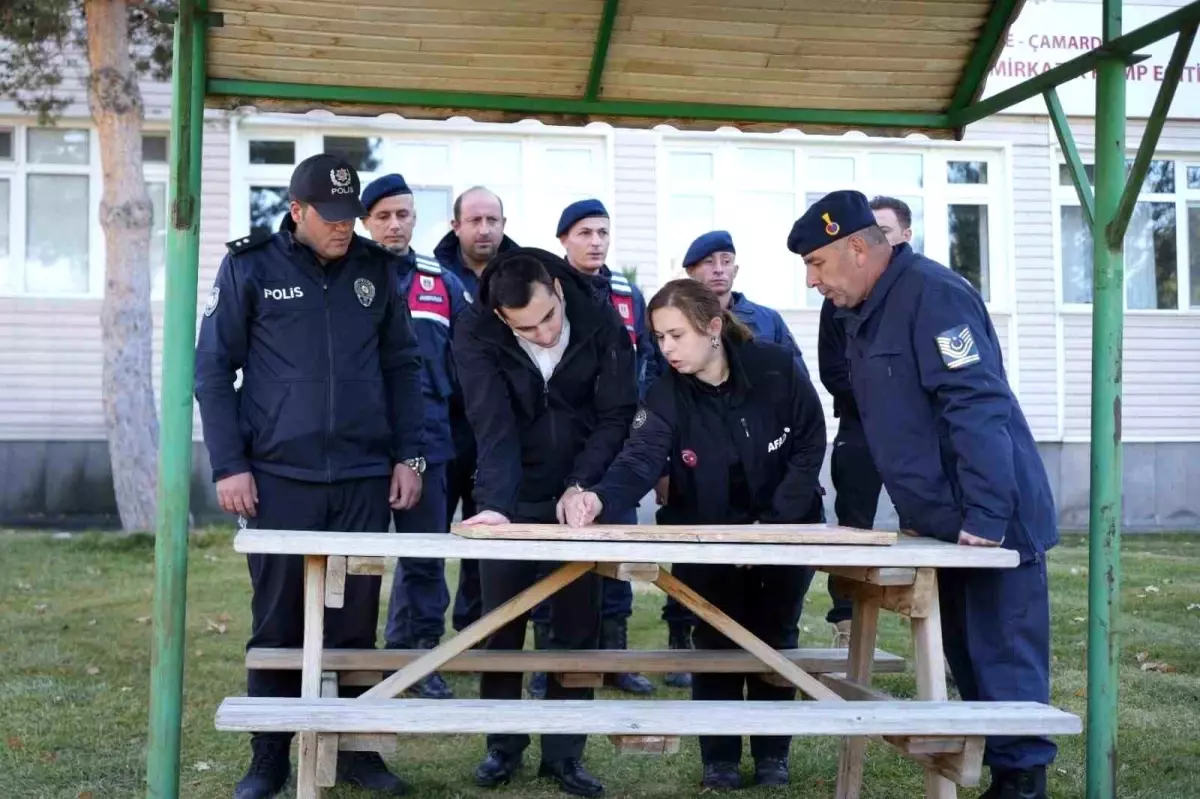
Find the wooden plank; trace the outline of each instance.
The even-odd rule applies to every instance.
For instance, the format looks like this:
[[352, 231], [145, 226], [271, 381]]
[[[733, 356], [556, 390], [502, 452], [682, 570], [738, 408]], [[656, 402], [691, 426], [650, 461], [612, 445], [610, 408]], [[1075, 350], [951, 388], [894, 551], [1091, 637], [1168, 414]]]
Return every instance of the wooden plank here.
[[822, 674], [817, 678], [844, 699], [848, 701], [893, 701], [896, 699], [885, 692], [858, 683], [852, 680], [837, 674]]
[[[630, 30], [634, 32], [653, 31], [707, 35], [731, 35], [757, 39], [810, 40], [856, 42], [863, 45], [894, 42], [895, 33], [885, 28], [838, 28], [831, 15], [825, 14], [824, 24], [803, 25], [707, 20], [674, 16], [655, 16], [641, 14], [632, 17]], [[935, 44], [973, 45], [976, 31], [923, 30], [920, 35], [921, 42]]]
[[813, 677], [784, 658], [780, 654], [671, 574], [664, 569], [655, 582], [657, 586], [684, 605], [707, 623], [791, 682], [805, 694], [817, 700], [842, 702], [840, 697]]
[[800, 545], [778, 545], [766, 546], [745, 544], [644, 542], [536, 541], [473, 540], [454, 535], [430, 534], [381, 535], [377, 534], [286, 530], [248, 529], [237, 532], [233, 548], [239, 553], [344, 555], [353, 556], [463, 558], [507, 560], [672, 563], [699, 563], [741, 565], [772, 565], [967, 568], [1013, 568], [1019, 564], [1019, 555], [1013, 550], [994, 547], [967, 547], [927, 538], [899, 538], [892, 546]]
[[911, 585], [915, 582], [916, 576], [915, 568], [870, 568], [830, 567], [826, 566], [819, 569], [830, 575], [844, 578], [858, 582], [884, 586], [895, 585]]
[[555, 673], [554, 678], [562, 687], [569, 688], [599, 688], [603, 687], [604, 681], [604, 674], [595, 672], [570, 672], [566, 673]]
[[[233, 26], [272, 29], [284, 35], [291, 30], [326, 31], [331, 35], [344, 33], [393, 36], [402, 39], [453, 39], [465, 34], [479, 36], [481, 31], [468, 31], [459, 26], [447, 25], [406, 24], [379, 20], [352, 20], [339, 17], [298, 17], [285, 14], [232, 11], [223, 12], [225, 27]], [[547, 38], [548, 32], [542, 27], [488, 27], [486, 35], [496, 41], [520, 42], [533, 47]], [[553, 31], [553, 38], [562, 41], [585, 42], [591, 44], [595, 37], [595, 25], [577, 29], [561, 29]]]
[[[711, 673], [773, 673], [771, 669], [748, 652], [729, 650], [538, 650], [504, 651], [470, 650], [456, 656], [439, 667], [443, 672], [523, 672], [546, 671], [551, 673], [592, 670], [607, 673], [633, 672], [662, 674], [684, 672]], [[364, 650], [326, 649], [323, 653], [323, 669], [340, 671], [342, 685], [363, 685], [378, 682], [382, 677], [366, 682], [374, 675], [403, 668], [426, 654], [427, 650]], [[778, 651], [780, 655], [810, 673], [846, 672], [848, 653], [845, 649], [809, 648]], [[252, 648], [246, 653], [246, 668], [272, 670], [294, 670], [300, 667], [301, 651], [297, 649]], [[906, 667], [905, 659], [881, 650], [875, 650], [872, 665], [875, 671], [883, 673], [903, 673]]]
[[611, 563], [597, 563], [593, 570], [607, 578], [628, 582], [644, 582], [651, 583], [659, 576], [659, 564], [621, 563], [617, 564]]
[[[316, 778], [316, 784], [320, 787], [333, 787], [336, 782], [337, 753], [340, 747], [338, 734], [323, 733], [317, 735]], [[338, 694], [338, 676], [336, 672], [328, 671], [323, 671], [321, 677], [321, 697], [326, 698], [336, 698]]]
[[[321, 18], [419, 26], [453, 26], [466, 30], [483, 26], [489, 28], [534, 28], [546, 30], [573, 30], [583, 27], [596, 28], [601, 16], [597, 13], [567, 12], [562, 6], [535, 12], [513, 12], [504, 6], [485, 12], [441, 7], [419, 8], [413, 4], [406, 7], [382, 8], [375, 4], [315, 2], [311, 0], [272, 0], [271, 11], [291, 17]], [[264, 9], [261, 0], [221, 0], [222, 12], [259, 12]]]
[[396, 735], [390, 734], [342, 733], [337, 736], [338, 747], [339, 751], [356, 751], [375, 752], [383, 754], [394, 753], [397, 749]]
[[379, 85], [393, 85], [387, 78], [392, 77], [396, 86], [407, 86], [430, 80], [448, 81], [471, 79], [480, 79], [485, 82], [520, 82], [541, 81], [557, 84], [586, 80], [587, 68], [551, 70], [544, 67], [509, 65], [505, 68], [465, 65], [407, 63], [402, 71], [398, 71], [395, 64], [379, 59], [371, 59], [371, 52], [359, 50], [335, 53], [324, 59], [289, 56], [283, 53], [247, 53], [243, 47], [235, 51], [221, 51], [212, 53], [210, 60], [226, 69], [234, 68], [263, 69], [304, 72], [312, 71], [317, 63], [331, 71], [349, 75], [351, 82], [337, 85], [376, 85], [376, 79], [384, 79]]
[[[241, 67], [226, 65], [218, 61], [212, 61], [208, 70], [209, 78], [240, 79], [338, 86], [363, 86], [364, 77], [353, 70], [321, 72], [314, 70], [291, 70]], [[582, 86], [583, 80], [567, 83], [557, 83], [529, 81], [506, 81], [489, 79], [478, 84], [476, 88], [482, 92], [530, 94], [536, 96], [570, 96]], [[371, 76], [369, 82], [371, 86], [389, 88], [441, 90], [453, 91], [455, 86], [461, 87], [461, 81], [444, 77], [408, 78], [399, 73], [390, 76]], [[330, 106], [326, 101], [317, 105]]]
[[953, 86], [953, 80], [943, 72], [929, 72], [904, 70], [890, 71], [879, 68], [842, 71], [830, 68], [828, 58], [820, 69], [791, 69], [778, 64], [754, 66], [718, 65], [707, 63], [692, 63], [670, 60], [672, 51], [663, 51], [660, 56], [653, 58], [619, 58], [610, 56], [610, 67], [624, 78], [635, 73], [643, 81], [655, 76], [668, 76], [687, 79], [720, 88], [738, 88], [732, 81], [761, 83], [764, 90], [787, 91], [783, 84], [794, 84], [805, 87], [836, 87], [842, 85], [865, 91], [875, 89], [881, 93], [884, 88], [892, 88], [902, 92], [901, 96], [916, 96], [911, 87], [919, 86], [923, 80], [927, 85]]
[[[321, 652], [323, 645], [326, 558], [319, 555], [307, 555], [305, 559], [304, 614], [303, 647], [301, 669], [301, 697], [308, 699], [319, 698], [321, 690]], [[321, 793], [318, 770], [319, 752], [316, 732], [301, 732], [298, 745], [299, 759], [297, 774], [297, 799], [320, 799]]]
[[[855, 596], [853, 602], [850, 641], [848, 651], [849, 662], [846, 682], [858, 685], [864, 690], [870, 690], [873, 661], [871, 655], [876, 645], [880, 607], [873, 597]], [[865, 762], [866, 740], [863, 736], [844, 739], [839, 751], [839, 763], [836, 790], [836, 799], [856, 799], [860, 796]]]
[[610, 739], [619, 754], [652, 755], [679, 754], [681, 743], [680, 736], [646, 736], [624, 735], [610, 735]]
[[[402, 39], [374, 33], [330, 35], [319, 31], [279, 30], [257, 27], [226, 27], [210, 29], [209, 36], [210, 49], [223, 50], [249, 43], [276, 43], [318, 47], [341, 47], [388, 52], [399, 57], [416, 57], [427, 63], [488, 63], [474, 59], [514, 58], [518, 59], [540, 57], [565, 58], [572, 61], [578, 58], [590, 62], [592, 47], [590, 42], [543, 41], [537, 45], [537, 57], [529, 53], [528, 47], [518, 42], [472, 39], [433, 40], [427, 39]], [[475, 31], [474, 36], [482, 35]]]
[[333, 608], [342, 608], [344, 604], [345, 581], [347, 574], [347, 558], [343, 556], [331, 556], [327, 558], [325, 593], [325, 606]]
[[316, 731], [346, 733], [430, 733], [477, 734], [521, 732], [532, 734], [568, 733], [606, 735], [891, 735], [924, 736], [1064, 735], [1081, 733], [1081, 718], [1050, 706], [1027, 702], [925, 702], [903, 701], [876, 703], [838, 702], [774, 702], [661, 700], [553, 701], [384, 699], [380, 700], [235, 697], [225, 699], [216, 713], [216, 728], [223, 731]]
[[884, 546], [894, 544], [898, 537], [895, 532], [853, 529], [823, 524], [768, 525], [708, 525], [704, 526], [642, 525], [595, 525], [579, 528], [556, 524], [454, 525], [450, 528], [452, 533], [463, 538], [489, 540], [703, 543], [795, 545], [835, 544]]
[[[927, 605], [926, 612], [911, 615], [914, 656], [918, 699], [929, 702], [944, 702], [947, 698], [942, 631], [936, 576], [932, 570], [919, 568], [916, 583], [912, 590], [914, 601], [919, 593]], [[955, 799], [957, 793], [954, 782], [942, 775], [940, 767], [928, 765], [925, 770], [925, 790], [927, 799]], [[882, 590], [904, 590], [886, 588]]]
[[918, 569], [912, 585], [892, 585], [880, 586], [861, 583], [851, 584], [851, 589], [856, 596], [870, 599], [878, 604], [882, 608], [913, 619], [925, 618], [935, 611], [933, 606], [936, 602], [936, 596], [934, 571], [930, 569]]
[[[757, 52], [785, 56], [809, 55], [837, 58], [848, 53], [841, 39], [827, 40], [766, 39], [744, 36], [725, 30], [715, 33], [705, 33], [633, 29], [619, 37], [619, 42], [629, 44], [656, 45], [689, 49], [703, 49]], [[961, 65], [972, 49], [972, 44], [937, 44], [922, 42], [904, 46], [902, 55], [914, 58], [939, 58], [957, 61]], [[961, 71], [961, 66], [955, 72]]]
[[363, 557], [349, 556], [347, 559], [347, 574], [351, 575], [366, 576], [383, 576], [386, 572], [386, 561], [384, 557]]
[[453, 657], [465, 651], [592, 569], [595, 564], [588, 562], [566, 563], [549, 575], [468, 626], [458, 634], [429, 651], [363, 694], [361, 700], [395, 697], [438, 668]]
[[[986, 16], [986, 12], [970, 16], [954, 15], [888, 13], [885, 9], [878, 9], [870, 13], [856, 13], [838, 7], [837, 22], [845, 21], [846, 28], [855, 32], [885, 30], [918, 32], [919, 37], [931, 32], [977, 34]], [[831, 20], [828, 7], [819, 11], [791, 7], [785, 10], [723, 8], [714, 6], [706, 7], [689, 4], [686, 15], [689, 20], [746, 25], [761, 25], [774, 26], [778, 37], [786, 35], [787, 29], [795, 26], [829, 28]], [[663, 13], [661, 0], [622, 0], [621, 14], [635, 15], [635, 19], [669, 19]], [[839, 36], [844, 39], [848, 33], [844, 29]]]
[[884, 740], [908, 754], [917, 755], [928, 755], [959, 754], [965, 750], [967, 738], [952, 738], [919, 736], [907, 737], [887, 736]]

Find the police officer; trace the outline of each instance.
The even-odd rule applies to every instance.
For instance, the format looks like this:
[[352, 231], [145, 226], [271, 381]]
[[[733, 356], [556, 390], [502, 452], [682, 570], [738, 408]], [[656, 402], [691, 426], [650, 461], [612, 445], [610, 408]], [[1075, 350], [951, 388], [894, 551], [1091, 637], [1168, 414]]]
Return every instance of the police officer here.
[[[358, 175], [348, 163], [325, 153], [301, 161], [289, 182], [290, 207], [280, 232], [231, 241], [205, 306], [196, 352], [195, 389], [220, 506], [254, 528], [387, 533], [390, 507], [407, 511], [419, 502], [424, 465], [419, 355], [407, 309], [396, 287], [396, 256], [353, 233], [354, 221], [363, 216]], [[248, 556], [253, 593], [251, 647], [300, 647], [303, 642], [303, 557], [253, 554]], [[379, 577], [347, 577], [344, 608], [327, 610], [326, 647], [374, 648], [380, 588]], [[288, 780], [290, 733], [257, 733], [252, 738], [253, 761], [235, 790], [235, 799], [274, 796]], [[337, 780], [398, 796], [407, 785], [387, 769], [377, 752], [341, 752], [337, 764]], [[249, 696], [300, 696], [300, 674], [295, 671], [250, 670], [247, 687]], [[243, 371], [240, 390], [234, 387], [236, 371]]]
[[[567, 523], [577, 526], [590, 523], [606, 507], [622, 507], [654, 485], [669, 461], [668, 499], [660, 515], [665, 524], [763, 524], [769, 534], [769, 524], [819, 522], [823, 519], [819, 474], [826, 446], [823, 408], [809, 379], [800, 372], [791, 349], [754, 338], [707, 287], [693, 279], [669, 281], [652, 299], [649, 307], [653, 328], [670, 368], [651, 388], [622, 452], [601, 480], [567, 499]], [[701, 564], [677, 564], [672, 571], [692, 588], [774, 648], [789, 647], [813, 570], [789, 565], [743, 567]], [[759, 674], [693, 674], [693, 700], [787, 701], [795, 698], [795, 688], [770, 685]], [[700, 736], [705, 788], [739, 788], [740, 736]], [[750, 737], [756, 784], [787, 785], [789, 737]], [[734, 646], [724, 634], [701, 622], [694, 633], [697, 649], [727, 649]]]
[[[872, 460], [852, 391], [845, 349], [845, 334], [841, 321], [835, 318], [836, 307], [831, 300], [825, 299], [820, 314], [818, 349], [820, 379], [833, 398], [834, 415], [840, 420], [830, 460], [831, 477], [835, 490], [834, 506], [838, 524], [845, 527], [868, 529], [874, 527], [882, 481]], [[906, 203], [896, 198], [877, 196], [869, 204], [877, 224], [892, 247], [912, 240], [911, 212]], [[834, 646], [844, 648], [850, 644], [852, 605], [846, 580], [830, 575], [827, 586], [833, 603], [825, 619], [834, 627]]]
[[[597, 198], [572, 202], [562, 212], [555, 232], [565, 251], [568, 264], [587, 277], [598, 297], [617, 311], [635, 349], [639, 394], [640, 398], [657, 375], [658, 369], [655, 346], [645, 318], [645, 300], [640, 290], [622, 275], [611, 271], [605, 264], [610, 245], [610, 218], [605, 206]], [[623, 650], [627, 648], [628, 620], [632, 614], [632, 587], [629, 582], [602, 578], [602, 620], [600, 646], [604, 649]], [[633, 673], [605, 674], [606, 683], [628, 693], [646, 695], [654, 693], [654, 685], [641, 674]], [[548, 603], [542, 603], [533, 612], [535, 643], [540, 637], [548, 641], [549, 629]], [[539, 698], [545, 694], [546, 674], [538, 671], [530, 679], [530, 694]], [[632, 507], [613, 515], [614, 523], [637, 524], [637, 502]]]
[[739, 270], [734, 242], [730, 233], [722, 229], [703, 234], [692, 242], [683, 258], [683, 266], [689, 276], [705, 284], [718, 296], [723, 309], [729, 309], [758, 339], [778, 343], [792, 350], [799, 367], [807, 379], [809, 374], [801, 352], [782, 316], [773, 309], [750, 301], [740, 292], [733, 291], [733, 284]]
[[[393, 512], [396, 532], [449, 532], [446, 490], [446, 465], [454, 456], [449, 419], [449, 403], [455, 379], [451, 350], [453, 322], [467, 304], [462, 283], [434, 260], [416, 253], [409, 247], [417, 218], [413, 194], [402, 175], [390, 173], [375, 180], [363, 190], [362, 201], [367, 213], [364, 223], [373, 240], [397, 255], [397, 286], [409, 310], [422, 359], [422, 388], [425, 412], [425, 469], [421, 499], [413, 509]], [[449, 599], [442, 558], [401, 558], [392, 585], [385, 638], [388, 648], [433, 649], [442, 638]], [[453, 698], [453, 693], [436, 671], [415, 685], [410, 691], [421, 698]]]
[[[451, 229], [435, 247], [434, 257], [442, 268], [459, 279], [465, 290], [468, 304], [477, 293], [479, 277], [490, 259], [499, 253], [516, 247], [516, 243], [504, 234], [506, 220], [502, 201], [496, 194], [480, 185], [465, 191], [454, 200]], [[447, 466], [447, 518], [452, 519], [461, 501], [463, 519], [475, 515], [476, 510], [472, 497], [472, 487], [476, 464], [475, 443], [465, 415], [463, 399], [456, 378], [449, 405], [451, 432], [454, 448], [454, 458]], [[481, 608], [478, 561], [464, 558], [461, 563], [452, 617], [453, 629], [460, 631], [479, 618]]]
[[[553, 254], [534, 248], [519, 248], [497, 256], [483, 273], [476, 301], [463, 316], [455, 333], [454, 349], [468, 417], [478, 446], [478, 467], [473, 494], [480, 512], [465, 524], [552, 523], [560, 519], [562, 498], [598, 480], [621, 448], [637, 405], [633, 349], [615, 311], [595, 297], [586, 278]], [[587, 574], [550, 598], [551, 647], [572, 649], [594, 648], [599, 638], [599, 580]], [[586, 735], [543, 735], [541, 775], [553, 777], [566, 792], [583, 796], [598, 796], [604, 788], [581, 764]], [[533, 584], [552, 564], [512, 561], [481, 561], [483, 608], [491, 611]], [[511, 780], [530, 740], [524, 735], [489, 735], [489, 755], [476, 771], [476, 784], [488, 788]], [[479, 694], [486, 699], [519, 699], [521, 692], [520, 674], [482, 674]], [[487, 649], [510, 650], [523, 648], [527, 618], [522, 616], [488, 637]], [[547, 687], [547, 699], [591, 699], [592, 689], [568, 688], [551, 679]]]
[[[845, 327], [851, 384], [873, 460], [897, 509], [902, 528], [966, 546], [1002, 546], [1020, 553], [1020, 565], [1013, 569], [939, 571], [939, 582], [946, 655], [963, 700], [1049, 702], [1049, 608], [1045, 552], [1057, 543], [1056, 514], [1048, 479], [1026, 419], [1006, 380], [999, 341], [979, 292], [955, 272], [912, 251], [908, 244], [890, 246], [861, 193], [841, 190], [821, 198], [795, 223], [788, 240], [789, 249], [805, 258], [808, 284], [835, 304]], [[1033, 799], [1046, 796], [1046, 767], [1056, 756], [1056, 746], [1045, 737], [988, 737], [984, 757], [992, 772], [986, 799]]]

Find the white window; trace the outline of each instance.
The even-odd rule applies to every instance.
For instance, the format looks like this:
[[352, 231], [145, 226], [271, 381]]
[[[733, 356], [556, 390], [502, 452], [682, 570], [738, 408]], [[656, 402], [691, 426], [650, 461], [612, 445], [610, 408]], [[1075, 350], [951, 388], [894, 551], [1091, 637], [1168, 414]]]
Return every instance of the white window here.
[[[53, 128], [17, 126], [0, 128], [0, 293], [19, 296], [98, 297], [104, 292], [104, 244], [98, 209], [104, 186], [97, 135], [94, 129], [66, 121]], [[165, 254], [167, 164], [165, 134], [149, 132], [142, 137], [145, 172], [154, 212], [151, 235], [150, 264], [155, 295], [160, 296]]]
[[[285, 117], [261, 119], [239, 131], [240, 162], [234, 182], [234, 215], [230, 238], [252, 232], [277, 230], [288, 207], [287, 187], [295, 164], [314, 154], [327, 151], [345, 159], [357, 168], [363, 188], [376, 177], [393, 172], [402, 174], [413, 191], [417, 217], [412, 246], [417, 252], [429, 255], [450, 228], [455, 197], [473, 186], [484, 185], [501, 197], [507, 219], [506, 234], [521, 244], [559, 251], [561, 247], [553, 233], [563, 206], [579, 198], [598, 197], [612, 209], [608, 172], [608, 134], [542, 128], [539, 133], [524, 132], [519, 125], [473, 124], [468, 128], [450, 123], [406, 123], [403, 128], [355, 128], [355, 123], [333, 121], [319, 129]], [[361, 223], [357, 232], [368, 235]]]
[[[1176, 311], [1200, 308], [1200, 164], [1179, 158], [1163, 157], [1151, 161], [1126, 231], [1124, 243], [1125, 308], [1134, 311]], [[1093, 239], [1085, 223], [1067, 165], [1060, 164], [1055, 192], [1059, 224], [1058, 251], [1061, 273], [1061, 299], [1065, 306], [1089, 306], [1093, 298]], [[1094, 165], [1084, 164], [1088, 180], [1094, 187]]]
[[814, 202], [835, 189], [857, 189], [869, 197], [884, 196], [901, 200], [911, 211], [912, 247], [964, 275], [989, 302], [1008, 300], [1004, 287], [1006, 253], [999, 209], [1005, 185], [1004, 150], [979, 146], [877, 145], [806, 136], [803, 142], [776, 136], [722, 138], [720, 134], [666, 134], [659, 167], [662, 214], [660, 218], [661, 270], [664, 280], [678, 275], [687, 246], [696, 236], [713, 229], [728, 229], [734, 238], [740, 268], [735, 287], [757, 301], [788, 309], [820, 307], [822, 296], [807, 287], [802, 259], [787, 251], [786, 240], [793, 223]]

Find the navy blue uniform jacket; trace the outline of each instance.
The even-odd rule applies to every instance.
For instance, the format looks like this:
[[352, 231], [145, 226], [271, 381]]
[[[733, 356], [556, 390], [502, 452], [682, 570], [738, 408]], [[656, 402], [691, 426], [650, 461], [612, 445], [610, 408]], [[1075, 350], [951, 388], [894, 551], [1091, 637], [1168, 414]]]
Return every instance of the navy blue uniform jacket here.
[[633, 308], [633, 319], [631, 323], [636, 344], [636, 375], [639, 399], [644, 398], [646, 392], [660, 373], [662, 362], [646, 316], [646, 302], [640, 289], [620, 274], [613, 273], [605, 264], [591, 280], [592, 284], [599, 297], [611, 305], [615, 285], [619, 292], [631, 296]]
[[[658, 518], [661, 524], [711, 524], [731, 522], [794, 523], [819, 522], [823, 518], [819, 476], [827, 444], [823, 409], [810, 380], [800, 373], [790, 348], [756, 340], [736, 344], [726, 337], [725, 344], [730, 363], [729, 392], [725, 398], [713, 397], [713, 388], [669, 368], [651, 387], [643, 408], [637, 413], [629, 439], [602, 481], [593, 488], [607, 509], [633, 506], [654, 485], [669, 460], [669, 496]], [[730, 518], [731, 466], [739, 462], [749, 507], [735, 509], [739, 518]]]
[[[434, 260], [409, 251], [407, 255], [397, 257], [398, 291], [409, 309], [422, 360], [422, 390], [425, 402], [424, 455], [429, 463], [446, 463], [455, 457], [455, 449], [451, 434], [449, 405], [457, 384], [451, 348], [453, 327], [458, 316], [469, 305], [463, 285], [456, 275], [443, 268]], [[449, 316], [436, 309], [437, 303], [426, 303], [414, 308], [409, 300], [413, 284], [421, 274], [428, 280], [439, 277], [443, 282], [449, 299]]]
[[741, 292], [731, 292], [729, 310], [750, 329], [757, 339], [773, 342], [785, 346], [792, 350], [795, 359], [804, 377], [809, 380], [809, 373], [803, 359], [802, 353], [782, 316], [773, 309], [750, 301]]
[[562, 286], [571, 335], [561, 361], [547, 382], [517, 341], [513, 331], [486, 306], [491, 266], [482, 274], [479, 296], [458, 321], [454, 342], [454, 352], [469, 421], [478, 451], [474, 495], [479, 511], [496, 510], [511, 519], [517, 518], [518, 503], [538, 504], [557, 500], [570, 484], [590, 485], [598, 480], [621, 448], [637, 406], [633, 348], [615, 310], [595, 297], [586, 277], [547, 253], [542, 262]]
[[1021, 408], [1006, 380], [999, 341], [981, 296], [963, 277], [902, 245], [895, 246], [890, 263], [866, 300], [856, 309], [837, 312], [845, 322], [850, 376], [869, 447], [904, 528], [947, 541], [956, 541], [960, 531], [999, 542], [1031, 559], [1056, 544], [1058, 539], [1054, 502], [1044, 466]]
[[[460, 242], [456, 233], [452, 229], [439, 241], [434, 250], [434, 257], [445, 270], [459, 279], [465, 292], [468, 305], [478, 296], [479, 278], [462, 260]], [[470, 457], [474, 450], [474, 442], [471, 430], [465, 415], [465, 406], [459, 385], [456, 380], [454, 391], [450, 399], [449, 408], [451, 430], [456, 457]], [[504, 235], [498, 249], [499, 254], [518, 247], [516, 242]]]
[[850, 368], [846, 353], [846, 335], [842, 318], [837, 316], [837, 309], [831, 300], [826, 299], [821, 307], [818, 338], [818, 360], [820, 380], [832, 397], [835, 417], [847, 416], [858, 417], [858, 412], [850, 379]]
[[[419, 353], [406, 306], [396, 287], [396, 256], [356, 235], [346, 255], [322, 268], [312, 251], [286, 231], [233, 242], [221, 265], [202, 320], [196, 352], [195, 385], [214, 480], [255, 469], [295, 480], [322, 482], [390, 475], [395, 463], [422, 454], [423, 443]], [[235, 390], [235, 375], [242, 369], [242, 386]]]

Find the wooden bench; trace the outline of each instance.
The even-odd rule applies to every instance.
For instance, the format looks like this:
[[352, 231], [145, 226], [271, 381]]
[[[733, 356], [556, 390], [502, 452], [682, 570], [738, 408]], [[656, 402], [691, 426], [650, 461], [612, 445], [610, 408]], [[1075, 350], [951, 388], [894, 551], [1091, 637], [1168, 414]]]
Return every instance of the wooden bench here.
[[[219, 730], [299, 732], [298, 799], [314, 799], [334, 781], [337, 751], [392, 746], [395, 733], [572, 732], [615, 736], [621, 750], [669, 752], [680, 735], [720, 734], [843, 735], [838, 767], [837, 798], [856, 799], [861, 791], [865, 744], [868, 738], [890, 745], [925, 769], [925, 796], [952, 799], [958, 786], [979, 783], [985, 736], [1078, 734], [1082, 723], [1073, 715], [1040, 704], [947, 702], [936, 568], [1014, 568], [1019, 561], [1015, 551], [963, 546], [903, 536], [892, 545], [698, 543], [471, 539], [441, 534], [390, 535], [243, 529], [234, 540], [236, 551], [305, 556], [304, 649], [247, 652], [247, 666], [301, 670], [301, 699], [230, 698], [216, 715]], [[552, 573], [430, 651], [322, 651], [325, 606], [341, 607], [348, 574], [380, 573], [388, 557], [423, 557], [562, 562]], [[717, 652], [495, 652], [472, 649], [491, 634], [588, 572], [654, 584], [742, 648]], [[849, 650], [774, 650], [679, 580], [662, 563], [811, 566], [849, 582], [853, 599], [853, 628]], [[799, 703], [629, 701], [555, 702], [395, 699], [435, 670], [464, 671], [549, 671], [571, 679], [591, 679], [607, 670], [756, 672], [773, 683], [795, 686], [808, 701]], [[872, 672], [900, 671], [904, 661], [875, 648], [880, 610], [898, 613], [911, 621], [917, 700], [900, 701], [870, 686]], [[339, 681], [369, 687], [359, 698], [337, 698]], [[703, 540], [703, 528], [693, 528], [692, 537]]]

